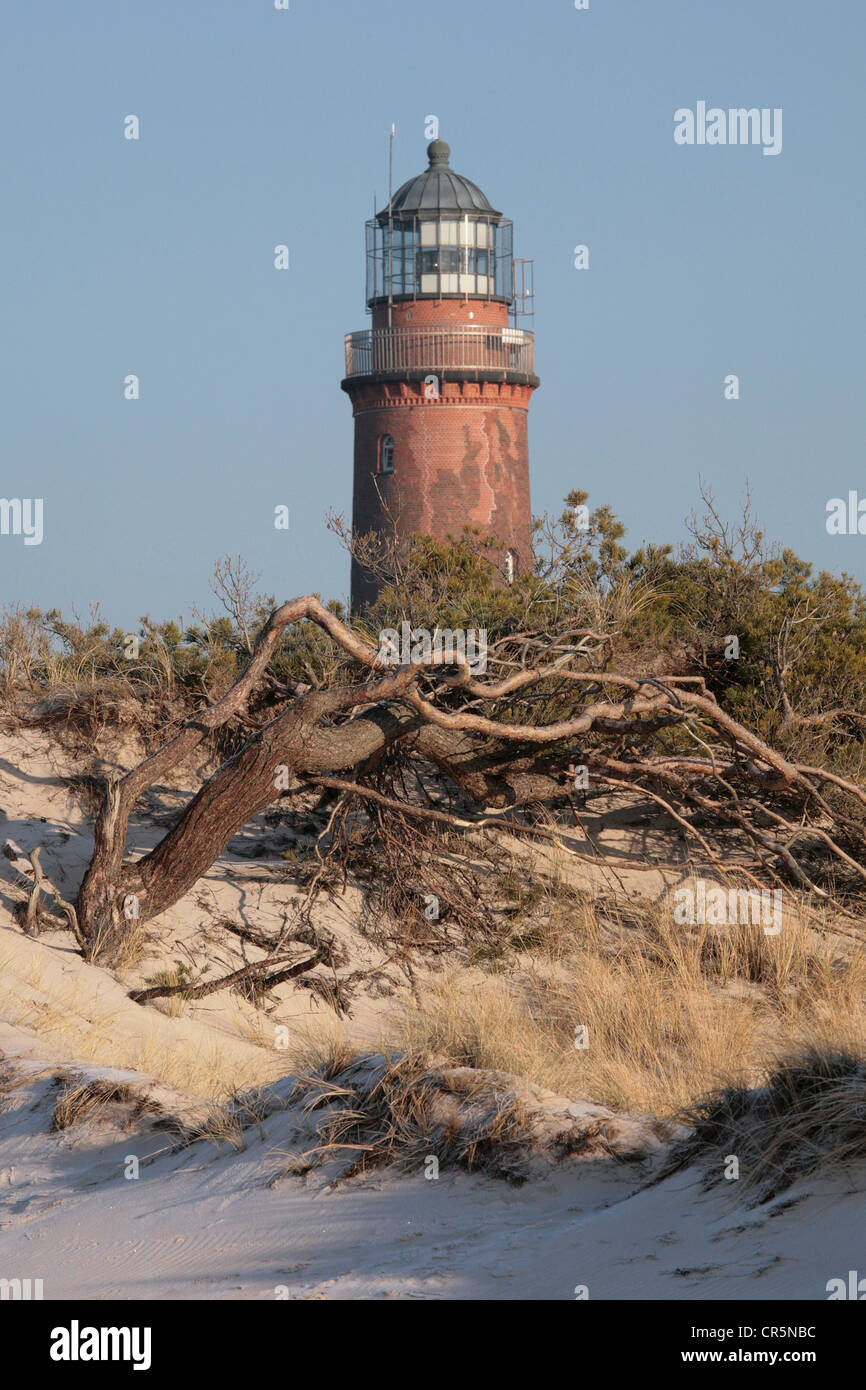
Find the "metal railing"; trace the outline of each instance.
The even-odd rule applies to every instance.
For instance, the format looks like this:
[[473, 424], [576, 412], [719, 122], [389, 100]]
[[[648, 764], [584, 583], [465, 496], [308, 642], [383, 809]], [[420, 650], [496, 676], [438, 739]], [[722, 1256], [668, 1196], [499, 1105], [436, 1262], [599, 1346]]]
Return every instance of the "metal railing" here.
[[429, 327], [366, 330], [345, 335], [346, 377], [413, 370], [473, 369], [517, 372], [532, 375], [534, 371], [534, 334], [523, 330], [472, 325], [453, 328]]

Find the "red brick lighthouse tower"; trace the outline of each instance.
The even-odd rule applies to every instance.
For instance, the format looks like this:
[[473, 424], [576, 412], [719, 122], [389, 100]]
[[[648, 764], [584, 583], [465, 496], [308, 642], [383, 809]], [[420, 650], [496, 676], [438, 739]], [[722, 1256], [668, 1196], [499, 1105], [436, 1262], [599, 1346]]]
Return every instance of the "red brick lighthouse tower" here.
[[[526, 262], [513, 262], [513, 224], [493, 208], [478, 186], [449, 168], [450, 147], [437, 139], [428, 146], [429, 169], [399, 187], [388, 206], [367, 224], [367, 303], [372, 315], [372, 328], [346, 337], [346, 376], [341, 385], [352, 401], [355, 426], [353, 528], [356, 535], [396, 525], [398, 536], [421, 531], [442, 539], [470, 524], [503, 541], [502, 569], [506, 580], [526, 571], [532, 562], [527, 421], [530, 398], [539, 381], [534, 374], [534, 335], [509, 324], [509, 312], [524, 311], [529, 296], [516, 290], [515, 268], [524, 282]], [[352, 561], [352, 606], [357, 609], [376, 596], [373, 577]]]

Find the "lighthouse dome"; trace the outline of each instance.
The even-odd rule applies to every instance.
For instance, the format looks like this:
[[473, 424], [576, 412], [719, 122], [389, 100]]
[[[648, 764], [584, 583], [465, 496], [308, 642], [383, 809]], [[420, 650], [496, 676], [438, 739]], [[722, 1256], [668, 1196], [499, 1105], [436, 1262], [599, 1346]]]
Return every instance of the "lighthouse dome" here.
[[[467, 214], [498, 219], [502, 214], [494, 209], [482, 191], [474, 182], [450, 169], [450, 148], [444, 141], [436, 139], [427, 148], [429, 163], [427, 170], [404, 183], [393, 196], [392, 211], [394, 218], [413, 218], [417, 216], [456, 215], [462, 216]], [[388, 207], [378, 214], [380, 222], [388, 221]]]

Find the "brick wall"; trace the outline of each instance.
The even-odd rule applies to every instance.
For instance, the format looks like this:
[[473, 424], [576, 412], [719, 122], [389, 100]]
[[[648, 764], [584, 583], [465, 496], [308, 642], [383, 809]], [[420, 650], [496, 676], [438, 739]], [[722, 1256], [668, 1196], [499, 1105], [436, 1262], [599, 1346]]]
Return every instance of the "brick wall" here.
[[[508, 309], [505, 303], [492, 301], [455, 299], [429, 300], [402, 300], [392, 305], [392, 327], [471, 325], [508, 327]], [[387, 305], [375, 305], [372, 311], [372, 326], [374, 330], [388, 327]]]
[[[458, 536], [465, 524], [497, 536], [517, 554], [518, 573], [531, 565], [531, 517], [527, 421], [532, 387], [499, 382], [443, 382], [439, 399], [426, 400], [423, 383], [367, 383], [347, 386], [355, 414], [355, 453], [353, 527], [361, 535], [380, 526], [384, 508], [396, 517], [402, 533], [427, 532], [443, 540], [449, 532]], [[377, 471], [381, 435], [390, 434], [395, 442], [395, 472], [384, 475]], [[375, 595], [375, 588], [354, 564], [352, 574], [353, 605], [359, 606]], [[466, 321], [443, 319], [441, 303], [432, 323]]]

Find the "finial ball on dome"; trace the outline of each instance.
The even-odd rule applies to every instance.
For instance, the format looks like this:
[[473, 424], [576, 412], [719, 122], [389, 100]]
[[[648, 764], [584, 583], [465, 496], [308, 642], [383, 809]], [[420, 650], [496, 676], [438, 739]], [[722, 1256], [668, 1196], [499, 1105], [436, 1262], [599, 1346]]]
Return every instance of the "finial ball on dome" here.
[[427, 151], [429, 159], [430, 167], [447, 167], [449, 164], [449, 159], [451, 151], [449, 145], [440, 139], [436, 139], [429, 144]]

